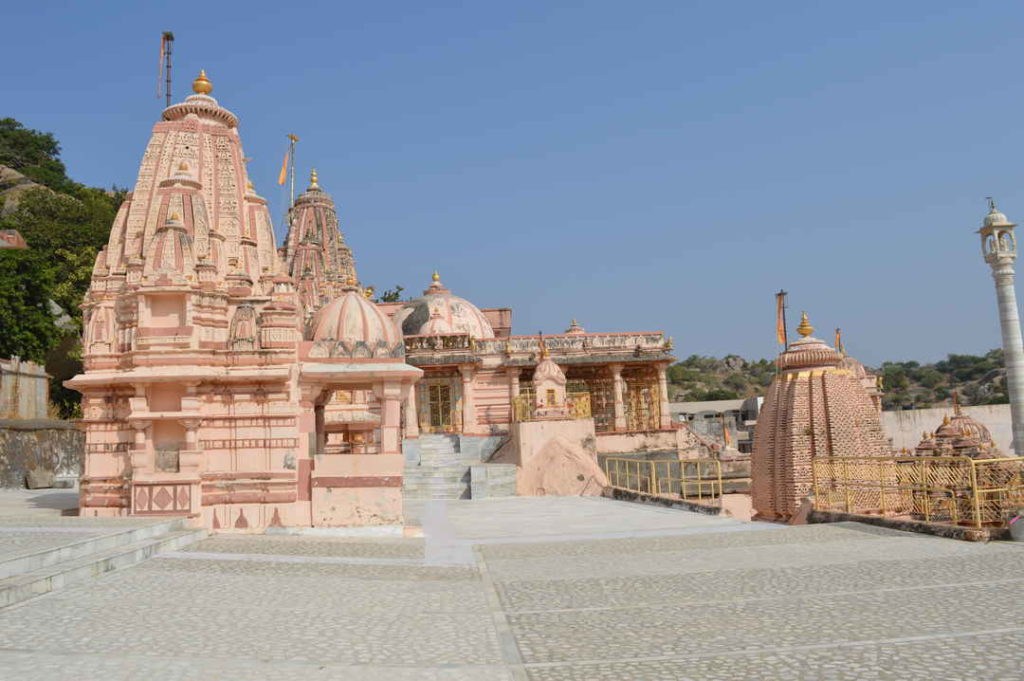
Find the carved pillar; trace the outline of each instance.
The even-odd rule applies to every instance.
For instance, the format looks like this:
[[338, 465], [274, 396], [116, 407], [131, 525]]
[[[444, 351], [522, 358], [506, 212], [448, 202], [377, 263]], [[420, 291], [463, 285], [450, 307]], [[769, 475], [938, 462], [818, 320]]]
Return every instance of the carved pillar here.
[[608, 366], [612, 377], [614, 401], [614, 426], [615, 430], [626, 430], [626, 419], [624, 397], [624, 388], [621, 374], [623, 366], [620, 364], [612, 364]]
[[515, 421], [515, 402], [520, 393], [520, 383], [521, 367], [509, 367], [506, 369], [509, 380], [510, 423]]
[[315, 454], [319, 456], [325, 453], [327, 435], [325, 424], [325, 405], [320, 404], [313, 407], [314, 414], [315, 440]]
[[471, 434], [476, 432], [477, 428], [475, 404], [472, 389], [472, 384], [474, 372], [474, 368], [470, 365], [460, 365], [459, 370], [461, 375], [462, 385], [462, 430], [463, 434]]
[[130, 425], [135, 430], [133, 450], [131, 454], [132, 474], [151, 474], [154, 470], [154, 463], [148, 449], [147, 443], [150, 438], [149, 433], [152, 422], [147, 420], [130, 420]]
[[671, 416], [669, 404], [667, 381], [667, 365], [662, 364], [658, 366], [659, 403], [660, 407], [660, 428], [668, 428], [671, 424]]
[[381, 431], [380, 454], [401, 454], [400, 442], [402, 390], [401, 384], [393, 382], [380, 384], [373, 390], [381, 403]]
[[415, 386], [408, 386], [405, 401], [405, 438], [408, 439], [418, 438], [419, 433], [418, 414], [416, 400], [416, 391]]

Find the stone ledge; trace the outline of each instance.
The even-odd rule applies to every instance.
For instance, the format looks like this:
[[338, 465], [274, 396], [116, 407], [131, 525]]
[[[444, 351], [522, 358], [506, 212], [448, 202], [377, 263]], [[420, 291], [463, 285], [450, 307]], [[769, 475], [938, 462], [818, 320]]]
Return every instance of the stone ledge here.
[[722, 515], [720, 507], [707, 505], [683, 500], [670, 498], [618, 488], [608, 487], [603, 491], [602, 496], [613, 499], [656, 505], [699, 513], [707, 515]]
[[977, 528], [873, 515], [859, 514], [832, 511], [812, 510], [808, 519], [808, 523], [815, 524], [850, 521], [893, 529], [967, 541], [982, 542], [1009, 538], [1008, 528]]

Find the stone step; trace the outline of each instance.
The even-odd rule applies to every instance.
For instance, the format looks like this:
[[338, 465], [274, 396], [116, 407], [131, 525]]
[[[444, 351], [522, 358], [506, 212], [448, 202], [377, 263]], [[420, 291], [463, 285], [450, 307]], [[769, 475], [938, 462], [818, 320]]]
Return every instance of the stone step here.
[[45, 567], [34, 571], [13, 576], [0, 581], [0, 609], [65, 587], [87, 581], [104, 573], [132, 566], [163, 551], [171, 551], [180, 549], [206, 537], [209, 533], [204, 529], [178, 529], [164, 534]]
[[122, 527], [91, 537], [59, 546], [17, 556], [0, 561], [0, 580], [21, 574], [25, 574], [63, 562], [78, 559], [89, 555], [123, 546], [184, 529], [184, 518], [173, 518], [165, 521], [127, 528]]

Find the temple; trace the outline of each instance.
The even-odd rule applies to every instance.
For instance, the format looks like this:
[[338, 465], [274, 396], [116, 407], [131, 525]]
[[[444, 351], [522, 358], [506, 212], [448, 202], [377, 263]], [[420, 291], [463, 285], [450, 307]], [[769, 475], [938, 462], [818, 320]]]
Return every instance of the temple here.
[[789, 344], [777, 359], [779, 373], [769, 387], [758, 421], [751, 460], [752, 472], [752, 503], [757, 516], [763, 519], [788, 521], [796, 516], [802, 499], [811, 493], [813, 478], [812, 463], [817, 460], [839, 457], [881, 457], [892, 452], [881, 426], [879, 392], [875, 377], [867, 373], [860, 363], [811, 335], [814, 330], [805, 313], [798, 328], [801, 338]]
[[671, 340], [659, 332], [589, 333], [574, 321], [561, 335], [512, 335], [510, 308], [480, 308], [447, 288], [436, 271], [420, 298], [379, 304], [358, 280], [354, 259], [339, 229], [336, 207], [315, 174], [292, 208], [285, 243], [278, 249], [266, 203], [249, 181], [236, 116], [212, 98], [212, 84], [201, 72], [188, 99], [164, 110], [143, 155], [137, 181], [114, 221], [107, 247], [98, 255], [85, 301], [84, 372], [66, 383], [81, 392], [86, 446], [80, 501], [82, 515], [176, 515], [213, 529], [257, 532], [268, 527], [399, 525], [416, 521], [414, 508], [424, 499], [506, 494], [591, 494], [603, 484], [599, 455], [662, 451], [673, 457], [700, 447], [693, 434], [669, 419], [665, 371], [673, 360]]

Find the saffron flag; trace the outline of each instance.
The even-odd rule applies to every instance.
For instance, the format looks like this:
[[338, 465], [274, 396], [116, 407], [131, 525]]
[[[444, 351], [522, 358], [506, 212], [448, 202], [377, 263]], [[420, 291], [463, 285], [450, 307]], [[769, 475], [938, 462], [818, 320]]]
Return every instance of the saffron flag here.
[[722, 431], [723, 435], [723, 439], [727, 448], [732, 446], [732, 437], [728, 428], [725, 422], [724, 414], [721, 418]]
[[834, 346], [837, 351], [842, 351], [841, 336], [841, 329], [836, 327], [835, 334], [835, 346]]
[[785, 303], [786, 291], [781, 291], [776, 294], [777, 306], [777, 342], [783, 346], [787, 346], [787, 333], [785, 321]]
[[166, 40], [167, 40], [166, 35], [161, 36], [160, 50], [158, 60], [158, 73], [156, 95], [159, 98], [162, 94], [162, 86], [164, 74], [164, 63]]
[[285, 155], [279, 175], [278, 180], [278, 185], [284, 185], [287, 178], [288, 164], [290, 152], [290, 148]]

